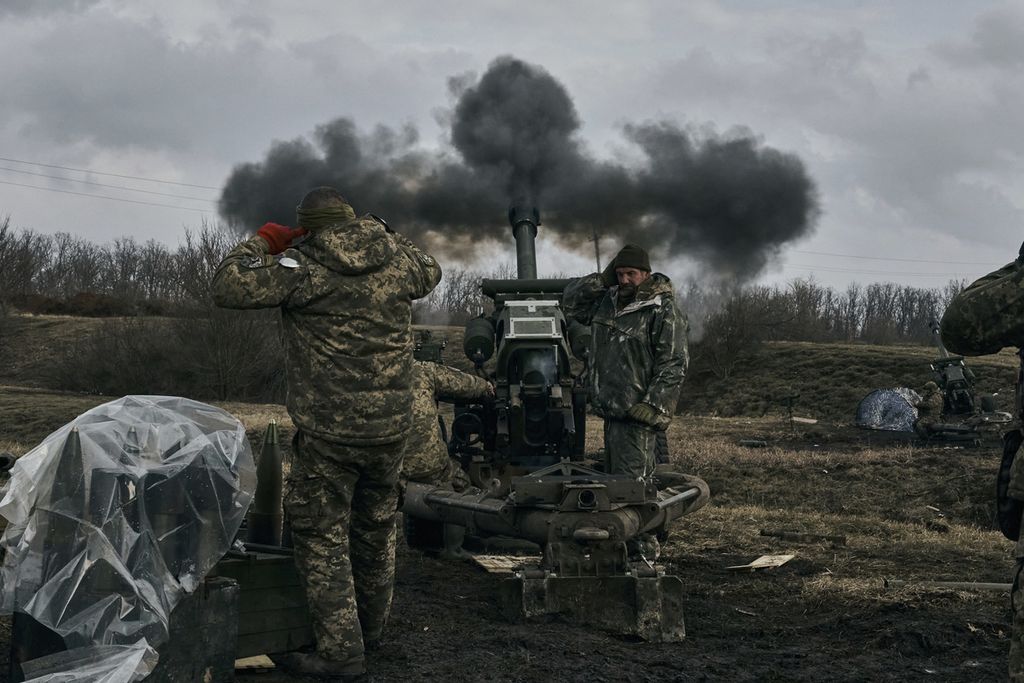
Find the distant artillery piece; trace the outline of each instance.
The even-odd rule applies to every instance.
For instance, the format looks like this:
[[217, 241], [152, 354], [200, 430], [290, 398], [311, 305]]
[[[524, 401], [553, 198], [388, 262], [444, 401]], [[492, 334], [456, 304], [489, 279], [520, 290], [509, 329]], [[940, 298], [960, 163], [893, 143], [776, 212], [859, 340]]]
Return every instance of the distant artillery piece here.
[[966, 365], [964, 356], [951, 356], [943, 345], [939, 336], [939, 324], [933, 319], [930, 324], [934, 342], [941, 356], [930, 364], [934, 378], [943, 394], [943, 416], [973, 415], [976, 409], [975, 390], [974, 391], [975, 375]]
[[996, 410], [995, 394], [977, 394], [975, 390], [975, 375], [966, 364], [964, 356], [950, 355], [942, 343], [939, 334], [939, 324], [934, 319], [930, 324], [934, 342], [941, 356], [931, 363], [930, 367], [936, 382], [943, 394], [943, 408], [941, 416], [945, 419], [952, 419], [932, 426], [929, 435], [940, 439], [949, 434], [961, 434], [966, 430], [976, 434], [978, 429], [986, 426], [1006, 424], [1012, 421], [1012, 415], [1006, 412]]
[[447, 337], [435, 338], [430, 330], [423, 330], [418, 333], [414, 348], [414, 359], [427, 362], [443, 363], [443, 352], [448, 343]]
[[975, 375], [967, 366], [963, 356], [950, 355], [940, 340], [938, 322], [932, 321], [930, 326], [935, 344], [941, 356], [929, 364], [934, 380], [942, 394], [942, 409], [938, 421], [922, 426], [918, 424], [919, 412], [917, 407], [922, 401], [921, 395], [907, 387], [874, 390], [859, 403], [855, 422], [857, 426], [882, 431], [916, 433], [928, 440], [963, 441], [977, 441], [981, 435], [979, 429], [1009, 423], [1013, 419], [1009, 413], [996, 410], [995, 394], [975, 394]]

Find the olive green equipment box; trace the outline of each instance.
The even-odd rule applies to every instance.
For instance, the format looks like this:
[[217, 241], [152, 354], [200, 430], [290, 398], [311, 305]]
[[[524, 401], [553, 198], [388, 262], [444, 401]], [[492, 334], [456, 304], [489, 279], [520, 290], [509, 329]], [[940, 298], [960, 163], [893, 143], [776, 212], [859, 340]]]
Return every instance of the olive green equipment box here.
[[234, 579], [239, 585], [237, 658], [291, 651], [315, 644], [304, 591], [301, 585], [290, 548], [257, 545], [248, 543], [245, 552], [231, 551], [212, 570], [215, 575]]

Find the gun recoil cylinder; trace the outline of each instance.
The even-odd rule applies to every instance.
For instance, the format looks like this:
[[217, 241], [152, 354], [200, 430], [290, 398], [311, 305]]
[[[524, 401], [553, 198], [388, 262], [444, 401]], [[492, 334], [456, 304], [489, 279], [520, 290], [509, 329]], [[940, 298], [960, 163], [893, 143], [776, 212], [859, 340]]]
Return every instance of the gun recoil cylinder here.
[[479, 317], [471, 320], [466, 324], [464, 340], [464, 351], [467, 357], [476, 364], [481, 364], [489, 360], [493, 354], [495, 346], [495, 332], [493, 324], [486, 318]]

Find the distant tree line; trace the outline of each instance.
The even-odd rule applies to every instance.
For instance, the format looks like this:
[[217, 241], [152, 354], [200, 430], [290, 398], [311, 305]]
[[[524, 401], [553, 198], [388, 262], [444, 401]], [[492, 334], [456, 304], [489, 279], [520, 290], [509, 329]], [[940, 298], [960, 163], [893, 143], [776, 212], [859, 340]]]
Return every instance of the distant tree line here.
[[[27, 230], [13, 231], [7, 220], [0, 222], [0, 226], [0, 315], [15, 309], [33, 313], [54, 313], [105, 317], [92, 334], [50, 357], [39, 380], [54, 388], [109, 395], [148, 394], [182, 395], [199, 399], [280, 402], [284, 399], [283, 355], [277, 310], [237, 311], [214, 307], [210, 294], [210, 283], [217, 266], [237, 239], [213, 225], [205, 224], [195, 231], [187, 231], [183, 242], [173, 250], [153, 240], [142, 244], [128, 237], [102, 247], [66, 233], [43, 235]], [[0, 318], [0, 345], [8, 327]]]
[[104, 245], [98, 245], [84, 238], [62, 232], [51, 235], [12, 229], [8, 218], [0, 221], [0, 296], [7, 304], [29, 312], [86, 315], [119, 315], [137, 313], [159, 314], [203, 298], [204, 268], [215, 257], [214, 266], [234, 241], [229, 235], [205, 223], [198, 231], [186, 231], [184, 242], [174, 249], [152, 239], [143, 243], [126, 236]]
[[[0, 222], [0, 346], [4, 336], [4, 318], [11, 310], [109, 317], [97, 334], [54, 363], [50, 383], [61, 388], [111, 394], [150, 392], [187, 395], [205, 399], [275, 401], [283, 399], [283, 363], [277, 311], [250, 312], [221, 310], [213, 305], [208, 290], [216, 266], [238, 238], [210, 223], [188, 231], [175, 249], [153, 240], [142, 243], [128, 236], [101, 246], [65, 232], [49, 235], [11, 228], [9, 219]], [[716, 284], [695, 280], [678, 283], [677, 297], [691, 324], [692, 374], [710, 373], [723, 378], [762, 341], [789, 341], [929, 344], [933, 338], [928, 323], [939, 318], [949, 301], [966, 283], [953, 280], [941, 288], [918, 288], [891, 283], [853, 284], [841, 292], [808, 279], [797, 279], [784, 286]], [[481, 292], [481, 279], [515, 277], [511, 264], [501, 264], [490, 272], [447, 269], [440, 287], [414, 307], [415, 323], [460, 325], [489, 308], [490, 302]]]
[[851, 284], [842, 292], [815, 282], [811, 279], [797, 279], [784, 286], [774, 285], [720, 286], [714, 289], [692, 280], [679, 290], [679, 299], [691, 322], [693, 370], [726, 378], [738, 363], [764, 341], [851, 342], [877, 344], [932, 344], [934, 340], [931, 323], [940, 319], [950, 300], [966, 286], [965, 281], [951, 280], [942, 288], [920, 288], [892, 283]]

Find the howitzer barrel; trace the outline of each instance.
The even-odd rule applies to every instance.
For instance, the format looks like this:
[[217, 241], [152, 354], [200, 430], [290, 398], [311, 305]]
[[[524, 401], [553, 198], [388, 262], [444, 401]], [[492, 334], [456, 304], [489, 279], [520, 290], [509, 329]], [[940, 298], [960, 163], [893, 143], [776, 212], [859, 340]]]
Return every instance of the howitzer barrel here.
[[538, 209], [519, 206], [514, 206], [509, 209], [509, 221], [512, 228], [516, 244], [517, 260], [517, 277], [521, 279], [533, 279], [537, 277], [535, 242], [537, 228], [540, 224]]
[[929, 325], [931, 330], [934, 342], [942, 357], [945, 358], [949, 358], [950, 354], [942, 342], [940, 334], [940, 326], [937, 320], [932, 320]]
[[517, 248], [517, 269], [518, 277], [522, 279], [535, 279], [537, 276], [535, 246], [534, 240], [536, 233], [536, 227], [527, 222], [522, 222], [514, 228], [514, 232]]

